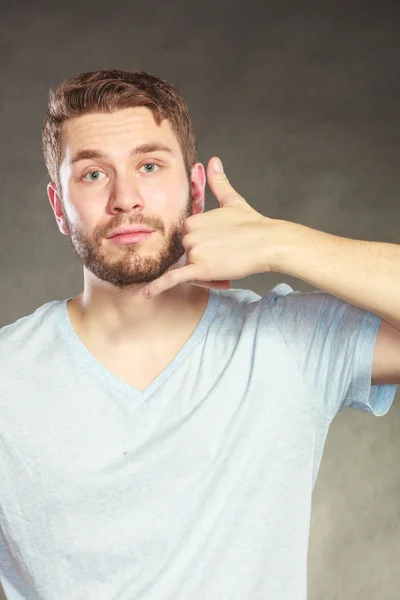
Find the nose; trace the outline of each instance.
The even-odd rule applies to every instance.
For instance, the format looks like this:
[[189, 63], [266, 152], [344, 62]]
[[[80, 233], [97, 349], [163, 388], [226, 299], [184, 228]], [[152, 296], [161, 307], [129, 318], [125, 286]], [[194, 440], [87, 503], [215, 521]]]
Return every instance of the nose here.
[[144, 206], [144, 200], [139, 188], [138, 183], [132, 173], [121, 175], [123, 174], [118, 174], [115, 178], [111, 192], [109, 202], [111, 212], [116, 213], [120, 213], [131, 212], [132, 210], [141, 211]]

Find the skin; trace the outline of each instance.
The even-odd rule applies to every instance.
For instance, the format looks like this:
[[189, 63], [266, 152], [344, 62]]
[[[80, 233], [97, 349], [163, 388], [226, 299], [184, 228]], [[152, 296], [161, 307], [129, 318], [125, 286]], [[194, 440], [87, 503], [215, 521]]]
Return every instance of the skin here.
[[[150, 110], [144, 106], [120, 110], [114, 113], [93, 113], [69, 119], [63, 126], [62, 139], [62, 155], [60, 167], [60, 190], [54, 181], [47, 186], [48, 195], [60, 232], [68, 237], [71, 245], [83, 264], [84, 288], [82, 293], [68, 302], [68, 311], [72, 324], [82, 337], [111, 350], [131, 344], [139, 345], [141, 349], [159, 344], [186, 327], [195, 327], [204, 311], [208, 300], [209, 290], [187, 283], [182, 283], [149, 300], [139, 295], [145, 284], [156, 279], [168, 270], [184, 266], [187, 260], [182, 243], [184, 218], [204, 211], [206, 175], [202, 163], [195, 163], [188, 179], [180, 146], [167, 119], [157, 125]], [[130, 245], [118, 245], [106, 238], [115, 228], [136, 224], [144, 225], [155, 232], [148, 238]], [[166, 145], [172, 150], [172, 154], [160, 150], [132, 155], [132, 148], [150, 142], [159, 142]], [[72, 163], [77, 153], [89, 149], [97, 149], [107, 156], [100, 158], [88, 158]]]

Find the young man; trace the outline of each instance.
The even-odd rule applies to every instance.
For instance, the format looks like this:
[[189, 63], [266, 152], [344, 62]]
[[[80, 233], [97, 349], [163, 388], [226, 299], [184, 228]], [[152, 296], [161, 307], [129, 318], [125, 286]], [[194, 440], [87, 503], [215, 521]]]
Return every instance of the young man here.
[[[43, 152], [51, 180], [47, 192], [60, 232], [66, 235], [83, 265], [84, 289], [78, 297], [48, 303], [0, 331], [0, 540], [0, 579], [8, 599], [75, 600], [305, 600], [311, 496], [329, 426], [336, 413], [348, 405], [381, 416], [389, 410], [400, 378], [400, 246], [345, 239], [259, 214], [232, 189], [216, 157], [207, 164], [207, 180], [221, 207], [204, 213], [205, 168], [197, 162], [195, 138], [185, 103], [176, 89], [165, 81], [142, 72], [100, 71], [76, 76], [52, 92], [43, 132]], [[249, 290], [230, 289], [232, 280], [273, 270], [304, 279], [322, 290], [304, 295], [281, 283], [263, 298]]]

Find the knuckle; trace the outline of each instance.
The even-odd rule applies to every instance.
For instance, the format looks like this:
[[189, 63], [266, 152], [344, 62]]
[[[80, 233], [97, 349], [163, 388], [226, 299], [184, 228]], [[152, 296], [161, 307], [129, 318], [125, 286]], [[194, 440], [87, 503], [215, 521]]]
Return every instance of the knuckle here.
[[182, 244], [183, 246], [186, 250], [190, 248], [193, 244], [193, 238], [190, 234], [186, 234], [182, 239]]
[[226, 184], [224, 183], [229, 183], [229, 181], [225, 173], [220, 173], [217, 179], [218, 182], [221, 183]]
[[183, 227], [184, 232], [187, 233], [191, 231], [195, 220], [198, 215], [191, 215], [185, 219]]

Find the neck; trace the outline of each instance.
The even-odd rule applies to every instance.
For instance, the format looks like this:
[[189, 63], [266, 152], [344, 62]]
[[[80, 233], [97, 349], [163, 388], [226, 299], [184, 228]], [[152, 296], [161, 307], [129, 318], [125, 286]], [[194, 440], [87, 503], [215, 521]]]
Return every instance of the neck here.
[[100, 341], [117, 346], [132, 342], [146, 344], [164, 340], [193, 323], [193, 320], [199, 319], [206, 308], [209, 296], [209, 289], [189, 284], [183, 284], [176, 286], [149, 300], [144, 299], [140, 294], [140, 289], [119, 289], [102, 282], [98, 284], [90, 284], [85, 281], [84, 292], [69, 301], [68, 310], [71, 322], [77, 333], [82, 333]]

